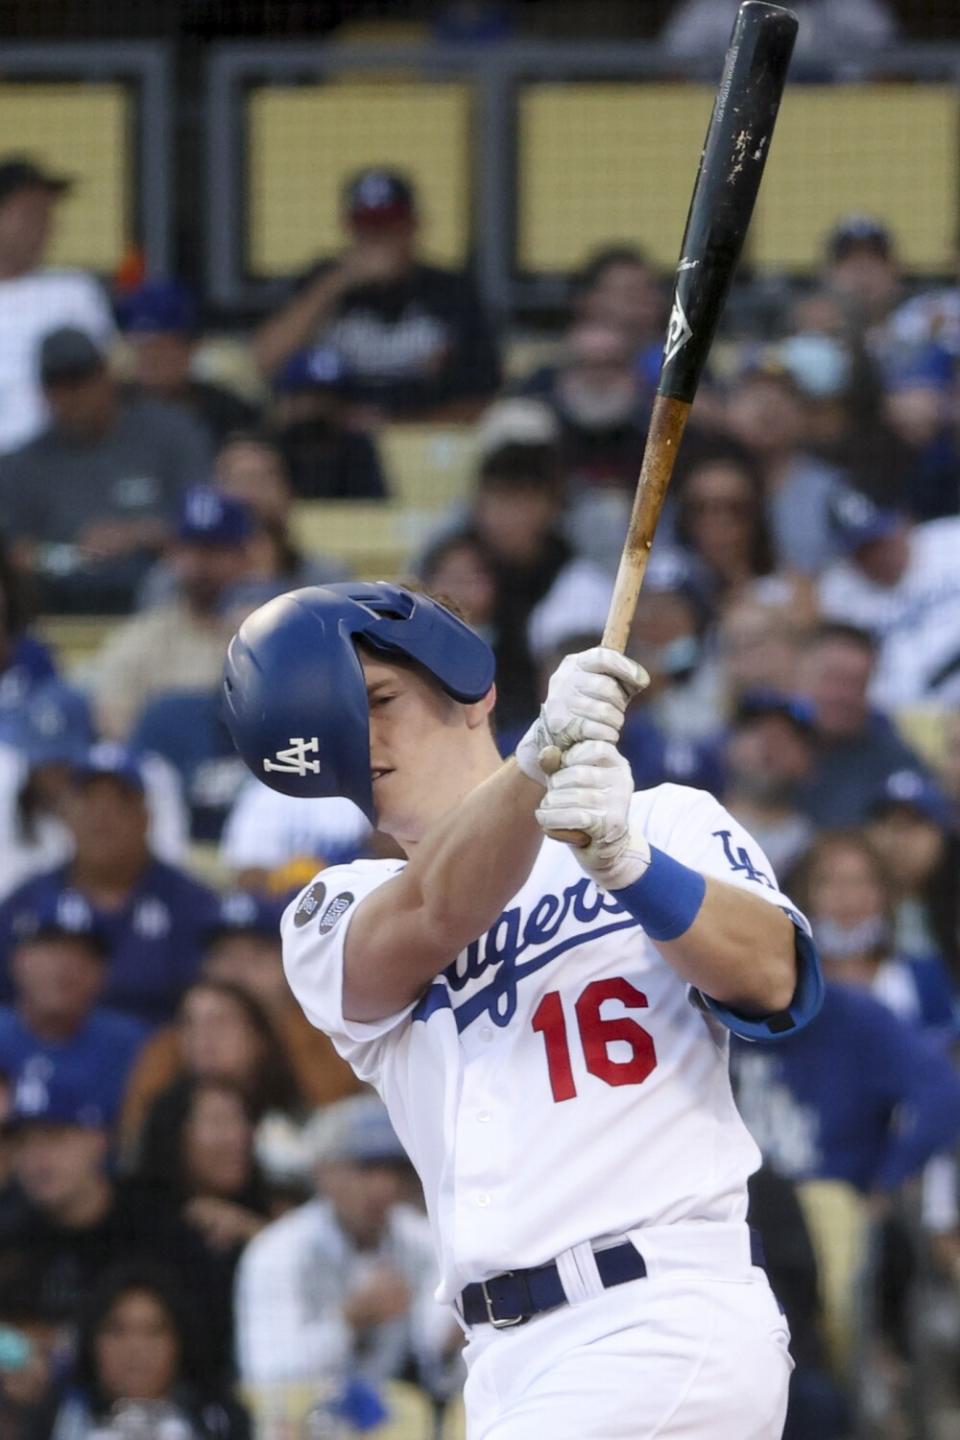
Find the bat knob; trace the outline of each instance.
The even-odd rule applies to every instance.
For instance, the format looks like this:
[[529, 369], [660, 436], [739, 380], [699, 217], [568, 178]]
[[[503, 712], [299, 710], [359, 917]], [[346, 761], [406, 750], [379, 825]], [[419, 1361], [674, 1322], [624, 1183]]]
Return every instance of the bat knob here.
[[562, 752], [557, 745], [547, 745], [539, 752], [538, 762], [545, 775], [551, 776], [557, 773], [562, 765]]

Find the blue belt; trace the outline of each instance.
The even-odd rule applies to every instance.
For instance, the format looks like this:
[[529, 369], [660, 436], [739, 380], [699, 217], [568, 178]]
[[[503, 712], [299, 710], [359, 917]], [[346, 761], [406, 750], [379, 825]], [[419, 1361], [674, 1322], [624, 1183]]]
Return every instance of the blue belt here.
[[[562, 1306], [568, 1302], [557, 1264], [552, 1262], [535, 1268], [506, 1272], [484, 1282], [467, 1285], [460, 1295], [460, 1310], [466, 1325], [490, 1323], [496, 1330], [524, 1324], [536, 1315]], [[610, 1248], [596, 1251], [594, 1256], [602, 1285], [606, 1289], [646, 1277], [647, 1269], [643, 1256], [629, 1240]], [[750, 1251], [752, 1264], [760, 1266], [765, 1264], [760, 1234], [750, 1229]]]

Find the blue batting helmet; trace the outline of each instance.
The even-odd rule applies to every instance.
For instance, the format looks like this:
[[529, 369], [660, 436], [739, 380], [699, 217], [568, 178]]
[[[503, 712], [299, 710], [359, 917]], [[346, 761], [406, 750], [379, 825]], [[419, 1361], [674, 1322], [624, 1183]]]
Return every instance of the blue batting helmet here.
[[299, 798], [346, 796], [373, 819], [368, 706], [364, 677], [354, 643], [359, 640], [389, 659], [406, 659], [421, 665], [451, 697], [465, 704], [481, 700], [494, 680], [494, 657], [487, 643], [436, 600], [388, 583], [345, 582], [323, 587], [308, 587], [276, 597], [249, 616], [229, 644], [223, 682], [225, 721], [236, 747], [249, 769], [271, 789]]

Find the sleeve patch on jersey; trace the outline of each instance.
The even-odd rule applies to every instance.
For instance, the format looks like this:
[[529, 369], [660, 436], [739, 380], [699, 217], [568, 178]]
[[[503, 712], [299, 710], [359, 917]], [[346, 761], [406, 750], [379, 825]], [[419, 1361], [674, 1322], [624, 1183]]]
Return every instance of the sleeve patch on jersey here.
[[331, 901], [322, 915], [319, 925], [320, 934], [327, 934], [331, 932], [353, 902], [355, 897], [351, 892], [342, 892]]
[[323, 903], [326, 895], [326, 885], [320, 881], [314, 881], [303, 894], [294, 912], [293, 923], [295, 927], [302, 928], [315, 916]]

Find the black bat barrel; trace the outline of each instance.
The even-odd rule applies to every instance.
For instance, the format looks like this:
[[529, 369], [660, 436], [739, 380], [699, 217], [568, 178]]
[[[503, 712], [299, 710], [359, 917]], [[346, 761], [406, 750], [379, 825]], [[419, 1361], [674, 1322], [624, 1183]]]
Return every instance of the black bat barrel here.
[[745, 0], [738, 11], [703, 151], [684, 234], [658, 390], [659, 394], [692, 403], [743, 245], [769, 150], [798, 26], [797, 17], [787, 9], [758, 0]]

